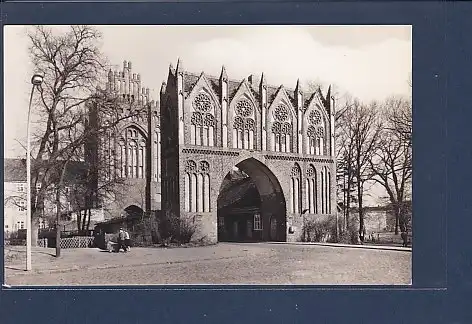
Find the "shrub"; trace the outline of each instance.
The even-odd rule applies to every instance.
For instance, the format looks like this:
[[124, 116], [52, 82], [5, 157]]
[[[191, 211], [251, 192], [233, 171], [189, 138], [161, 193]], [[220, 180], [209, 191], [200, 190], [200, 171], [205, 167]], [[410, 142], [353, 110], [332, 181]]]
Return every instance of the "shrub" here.
[[166, 220], [164, 226], [160, 229], [162, 229], [161, 233], [164, 243], [173, 243], [182, 244], [189, 243], [192, 237], [196, 231], [196, 227], [194, 219], [193, 220], [187, 219], [183, 219], [175, 217]]
[[357, 244], [358, 240], [358, 229], [357, 229], [355, 224], [350, 224], [350, 226], [340, 233], [339, 238], [339, 243], [348, 244]]
[[301, 240], [304, 242], [324, 242], [328, 241], [331, 242], [336, 240], [336, 222], [335, 218], [327, 218], [320, 220], [306, 220], [302, 229], [302, 236]]

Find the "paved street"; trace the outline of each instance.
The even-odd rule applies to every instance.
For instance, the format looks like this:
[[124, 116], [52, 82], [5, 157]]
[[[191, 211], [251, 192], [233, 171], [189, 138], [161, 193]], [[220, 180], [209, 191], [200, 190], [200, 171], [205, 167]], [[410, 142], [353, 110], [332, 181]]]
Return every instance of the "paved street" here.
[[33, 272], [25, 273], [22, 253], [18, 253], [17, 257], [5, 256], [5, 283], [11, 285], [74, 285], [171, 284], [350, 284], [409, 284], [411, 279], [411, 252], [309, 245], [258, 243], [254, 244], [234, 243], [221, 243], [216, 246], [184, 248], [134, 248], [128, 253], [109, 253], [94, 249], [77, 249], [63, 250], [61, 259], [54, 258], [54, 249], [44, 249], [36, 248], [33, 253]]

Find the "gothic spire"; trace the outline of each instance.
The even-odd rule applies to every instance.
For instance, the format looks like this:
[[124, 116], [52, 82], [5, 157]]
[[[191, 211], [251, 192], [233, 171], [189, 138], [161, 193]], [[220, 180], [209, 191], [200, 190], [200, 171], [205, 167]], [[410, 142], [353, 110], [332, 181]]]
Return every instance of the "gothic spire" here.
[[227, 81], [228, 77], [227, 78], [227, 73], [224, 65], [223, 64], [220, 76], [220, 81]]

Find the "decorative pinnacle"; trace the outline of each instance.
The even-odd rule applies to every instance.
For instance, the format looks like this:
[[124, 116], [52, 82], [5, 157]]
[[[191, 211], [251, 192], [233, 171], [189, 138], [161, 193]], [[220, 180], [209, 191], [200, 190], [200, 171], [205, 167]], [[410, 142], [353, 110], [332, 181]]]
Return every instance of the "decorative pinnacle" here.
[[226, 81], [227, 79], [227, 73], [224, 65], [223, 64], [220, 76], [220, 80]]

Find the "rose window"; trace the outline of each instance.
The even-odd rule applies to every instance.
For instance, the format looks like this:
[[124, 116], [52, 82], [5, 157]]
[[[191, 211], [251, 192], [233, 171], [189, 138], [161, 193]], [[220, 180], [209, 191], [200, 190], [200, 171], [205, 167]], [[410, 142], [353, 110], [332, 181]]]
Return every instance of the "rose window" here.
[[205, 115], [204, 120], [203, 122], [205, 126], [210, 127], [214, 127], [216, 122], [215, 119], [215, 118], [212, 114], [208, 113], [206, 114]]
[[277, 122], [274, 122], [272, 125], [272, 132], [276, 134], [279, 134], [281, 131], [281, 123]]
[[287, 120], [288, 115], [288, 111], [286, 106], [281, 104], [276, 107], [274, 111], [274, 116], [277, 121], [281, 121], [282, 122]]
[[320, 125], [322, 122], [322, 117], [321, 113], [317, 110], [313, 110], [315, 111], [311, 111], [309, 115], [309, 120], [310, 124], [316, 125]]
[[233, 128], [234, 127], [236, 129], [243, 129], [244, 124], [244, 120], [241, 117], [237, 116], [234, 120]]
[[191, 123], [194, 125], [202, 125], [203, 123], [203, 118], [201, 113], [199, 112], [193, 112], [192, 116], [191, 117]]
[[315, 138], [316, 136], [316, 130], [314, 126], [309, 126], [307, 130], [307, 136], [310, 138]]
[[289, 135], [291, 131], [291, 124], [286, 122], [281, 125], [281, 133], [283, 134], [285, 134]]
[[205, 112], [206, 112], [210, 111], [212, 107], [210, 98], [207, 94], [203, 93], [199, 93], [195, 98], [193, 102], [194, 109], [198, 111]]
[[300, 170], [297, 166], [293, 166], [295, 167], [292, 167], [291, 174], [292, 177], [299, 177], [300, 175]]
[[199, 163], [200, 171], [203, 172], [208, 172], [209, 170], [210, 165], [209, 164], [207, 161], [202, 161]]
[[185, 171], [186, 170], [188, 172], [193, 172], [195, 171], [197, 167], [196, 162], [192, 160], [190, 160], [186, 161]]
[[237, 115], [239, 115], [243, 117], [249, 117], [253, 112], [253, 108], [251, 104], [248, 100], [242, 100], [238, 102], [236, 106], [236, 111]]
[[244, 121], [245, 129], [254, 131], [255, 129], [255, 123], [253, 119], [249, 118], [248, 118]]
[[307, 176], [309, 177], [313, 177], [315, 174], [315, 170], [313, 166], [310, 166], [307, 170]]

